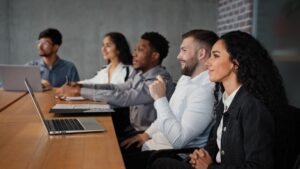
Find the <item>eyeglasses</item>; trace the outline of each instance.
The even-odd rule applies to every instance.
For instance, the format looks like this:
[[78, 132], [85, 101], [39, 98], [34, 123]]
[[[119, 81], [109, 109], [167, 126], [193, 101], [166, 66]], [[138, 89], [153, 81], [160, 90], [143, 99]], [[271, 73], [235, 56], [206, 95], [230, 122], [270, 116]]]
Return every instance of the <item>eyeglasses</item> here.
[[53, 43], [47, 40], [37, 40], [36, 43], [38, 45], [47, 45], [48, 46], [53, 45]]

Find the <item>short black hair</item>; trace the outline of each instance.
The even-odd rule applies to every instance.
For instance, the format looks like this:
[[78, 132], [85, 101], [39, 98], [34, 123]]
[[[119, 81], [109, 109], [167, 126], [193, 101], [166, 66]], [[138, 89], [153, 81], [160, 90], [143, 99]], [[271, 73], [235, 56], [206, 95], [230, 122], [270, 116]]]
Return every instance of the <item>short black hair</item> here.
[[200, 43], [203, 43], [207, 45], [210, 54], [210, 51], [215, 42], [219, 39], [218, 35], [212, 31], [200, 29], [195, 29], [193, 30], [192, 30], [183, 34], [182, 36], [182, 40], [183, 39], [190, 37], [194, 37], [193, 38]]
[[40, 31], [39, 38], [38, 37], [39, 41], [41, 38], [50, 38], [54, 44], [56, 44], [60, 46], [62, 43], [62, 35], [57, 29], [51, 28], [47, 28], [47, 29], [42, 31], [41, 33]]
[[160, 34], [156, 32], [146, 32], [141, 36], [141, 40], [142, 39], [149, 41], [151, 48], [153, 49], [160, 54], [160, 63], [162, 63], [163, 59], [168, 55], [169, 47], [169, 43], [166, 39], [165, 37]]

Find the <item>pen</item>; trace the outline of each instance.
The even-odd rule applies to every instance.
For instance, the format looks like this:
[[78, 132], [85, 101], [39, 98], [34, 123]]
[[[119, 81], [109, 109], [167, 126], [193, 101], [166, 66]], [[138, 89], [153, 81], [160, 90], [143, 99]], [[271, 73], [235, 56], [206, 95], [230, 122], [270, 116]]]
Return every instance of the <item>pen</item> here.
[[68, 75], [67, 77], [66, 75], [66, 84], [69, 85]]

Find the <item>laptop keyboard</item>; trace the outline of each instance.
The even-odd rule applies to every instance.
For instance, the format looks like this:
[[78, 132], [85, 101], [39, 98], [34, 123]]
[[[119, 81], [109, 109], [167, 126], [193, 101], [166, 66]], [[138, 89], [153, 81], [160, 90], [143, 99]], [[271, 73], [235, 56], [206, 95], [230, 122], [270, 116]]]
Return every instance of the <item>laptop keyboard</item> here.
[[62, 131], [79, 130], [84, 130], [83, 126], [80, 123], [77, 119], [53, 119], [51, 120], [46, 120], [47, 126], [49, 126], [51, 131]]

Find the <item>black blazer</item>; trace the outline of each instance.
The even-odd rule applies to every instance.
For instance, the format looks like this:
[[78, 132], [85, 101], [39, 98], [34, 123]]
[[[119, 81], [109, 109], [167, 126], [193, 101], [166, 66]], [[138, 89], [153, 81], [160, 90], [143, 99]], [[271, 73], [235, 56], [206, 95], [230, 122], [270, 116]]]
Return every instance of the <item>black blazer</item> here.
[[[224, 106], [222, 101], [216, 106], [216, 114], [217, 116], [216, 123], [210, 135], [207, 146], [205, 148], [209, 153], [213, 159], [214, 163], [207, 168], [212, 169], [219, 169], [223, 168], [230, 169], [272, 169], [274, 165], [273, 154], [273, 139], [275, 131], [274, 120], [271, 114], [264, 105], [257, 99], [246, 91], [244, 87], [242, 86], [237, 93], [232, 102], [227, 112], [223, 114], [223, 108]], [[219, 164], [215, 161], [218, 150], [216, 141], [217, 135], [217, 129], [223, 116], [223, 126], [221, 144], [221, 163]]]

